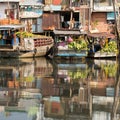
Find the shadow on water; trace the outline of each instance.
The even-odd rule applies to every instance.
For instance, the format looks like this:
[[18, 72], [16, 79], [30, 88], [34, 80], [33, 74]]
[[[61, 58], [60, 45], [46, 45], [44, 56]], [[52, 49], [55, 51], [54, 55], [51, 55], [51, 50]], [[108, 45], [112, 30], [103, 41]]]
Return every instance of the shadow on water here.
[[113, 60], [96, 60], [90, 59], [68, 60], [59, 60], [53, 59], [55, 60], [48, 59], [41, 57], [42, 58], [28, 59], [0, 59], [0, 118], [3, 120], [12, 120], [15, 118], [22, 120], [41, 120], [45, 119], [45, 120], [49, 119], [54, 120], [87, 120], [117, 120], [120, 118], [119, 89], [120, 85], [119, 80], [119, 61]]

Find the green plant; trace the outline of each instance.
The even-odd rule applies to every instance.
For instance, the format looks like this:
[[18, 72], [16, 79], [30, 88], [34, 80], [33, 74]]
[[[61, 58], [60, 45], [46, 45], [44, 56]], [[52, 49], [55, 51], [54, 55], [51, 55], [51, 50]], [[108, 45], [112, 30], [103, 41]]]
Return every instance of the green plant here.
[[116, 72], [117, 69], [117, 65], [115, 64], [105, 64], [107, 65], [103, 64], [102, 63], [101, 67], [104, 71], [107, 77], [115, 77], [116, 75], [117, 70]]
[[25, 38], [26, 37], [33, 37], [35, 35], [29, 32], [16, 32], [16, 35], [19, 37]]
[[47, 37], [48, 36], [41, 35], [37, 35], [30, 32], [26, 32], [26, 31], [23, 32], [19, 31], [21, 32], [16, 32], [16, 35], [21, 38], [26, 38], [30, 37], [39, 38]]
[[113, 52], [117, 53], [117, 43], [114, 41], [110, 41], [109, 43], [105, 44], [105, 45], [101, 50], [101, 52], [107, 52], [108, 53]]
[[79, 79], [83, 79], [87, 78], [89, 71], [89, 69], [86, 70], [85, 68], [85, 70], [79, 69], [75, 71], [68, 71], [68, 76], [74, 81], [78, 81]]
[[79, 51], [83, 50], [87, 50], [87, 44], [85, 40], [81, 39], [74, 39], [72, 43], [71, 41], [68, 45], [68, 48], [73, 49]]

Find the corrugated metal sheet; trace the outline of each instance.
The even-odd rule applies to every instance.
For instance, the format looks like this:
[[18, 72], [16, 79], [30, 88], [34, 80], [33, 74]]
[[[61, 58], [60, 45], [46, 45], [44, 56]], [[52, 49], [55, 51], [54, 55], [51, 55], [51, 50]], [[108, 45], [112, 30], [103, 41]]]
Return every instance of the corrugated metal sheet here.
[[20, 5], [24, 5], [22, 6], [26, 5], [30, 5], [43, 6], [42, 1], [43, 0], [20, 0], [19, 6]]
[[37, 24], [32, 24], [32, 32], [34, 32], [38, 33], [43, 32], [42, 25], [42, 18], [37, 18]]
[[34, 23], [32, 26], [32, 32], [36, 32], [36, 25]]
[[56, 11], [60, 11], [62, 6], [60, 5], [50, 5], [51, 10]]
[[59, 29], [60, 27], [60, 15], [59, 14], [51, 13], [47, 14], [49, 13], [44, 13], [43, 16], [43, 22], [42, 27], [43, 25], [43, 30], [48, 30]]
[[53, 31], [55, 35], [77, 35], [84, 34], [82, 33], [78, 30], [66, 30], [60, 29], [62, 30], [55, 30]]
[[53, 0], [53, 5], [60, 5], [62, 1], [63, 0]]
[[52, 4], [52, 0], [45, 0], [45, 4], [48, 5], [48, 4]]
[[61, 5], [64, 5], [69, 6], [70, 4], [70, 0], [62, 0]]
[[37, 21], [37, 32], [43, 32], [42, 25], [42, 18], [38, 18]]
[[87, 36], [94, 37], [103, 37], [110, 38], [114, 39], [115, 37], [115, 35], [105, 32], [100, 32], [102, 33], [98, 32], [100, 33], [88, 33]]
[[60, 11], [62, 6], [60, 5], [47, 5], [44, 7], [44, 11]]

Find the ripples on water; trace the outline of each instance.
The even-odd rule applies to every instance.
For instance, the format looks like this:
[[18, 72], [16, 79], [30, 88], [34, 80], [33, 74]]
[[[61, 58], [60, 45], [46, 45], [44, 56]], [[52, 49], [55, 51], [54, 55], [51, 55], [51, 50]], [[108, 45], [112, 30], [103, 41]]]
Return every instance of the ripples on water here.
[[112, 60], [87, 60], [83, 59], [77, 60], [52, 60], [44, 58], [38, 58], [34, 59], [20, 59], [22, 60], [14, 59], [0, 59], [0, 120], [74, 120], [72, 119], [79, 120], [118, 120], [120, 119], [119, 90], [120, 83], [119, 82], [119, 72], [118, 70], [119, 66], [117, 62]]

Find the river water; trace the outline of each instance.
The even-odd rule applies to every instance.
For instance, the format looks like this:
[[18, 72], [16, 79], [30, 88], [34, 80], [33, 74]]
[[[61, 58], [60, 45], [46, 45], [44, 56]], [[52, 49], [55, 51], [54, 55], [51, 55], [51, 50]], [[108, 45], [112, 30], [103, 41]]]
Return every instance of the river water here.
[[119, 89], [120, 85], [119, 74], [119, 61], [113, 60], [93, 60], [89, 59], [69, 60], [52, 60], [47, 58], [41, 57], [42, 58], [28, 59], [0, 59], [0, 120], [120, 120], [120, 103], [119, 105], [120, 98], [120, 94]]

